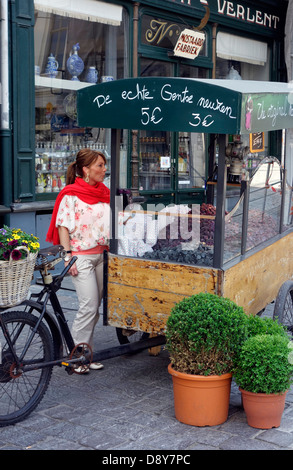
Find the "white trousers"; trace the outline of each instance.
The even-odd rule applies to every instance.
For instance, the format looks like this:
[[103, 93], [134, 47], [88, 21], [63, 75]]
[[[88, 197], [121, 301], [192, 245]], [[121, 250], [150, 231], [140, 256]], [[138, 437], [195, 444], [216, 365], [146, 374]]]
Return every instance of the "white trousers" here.
[[93, 255], [78, 255], [76, 263], [78, 274], [77, 276], [72, 276], [72, 280], [75, 287], [79, 303], [79, 309], [74, 320], [72, 327], [72, 334], [75, 344], [86, 343], [93, 347], [93, 335], [96, 323], [98, 322], [99, 316], [99, 309], [103, 294], [103, 254], [95, 254]]

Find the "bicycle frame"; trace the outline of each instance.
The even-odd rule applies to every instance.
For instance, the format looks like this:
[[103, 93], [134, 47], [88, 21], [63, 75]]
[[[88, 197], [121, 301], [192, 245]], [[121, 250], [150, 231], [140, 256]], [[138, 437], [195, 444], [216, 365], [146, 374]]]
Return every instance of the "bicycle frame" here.
[[[52, 277], [48, 272], [54, 265], [62, 260], [62, 258], [56, 259], [53, 262], [47, 263], [38, 268], [41, 272], [44, 283], [43, 289], [38, 293], [32, 294], [30, 299], [23, 301], [21, 305], [25, 306], [25, 310], [29, 313], [38, 312], [39, 314], [36, 325], [32, 331], [20, 356], [16, 356], [11, 339], [0, 314], [0, 326], [6, 339], [14, 358], [16, 366], [24, 372], [53, 365], [64, 365], [69, 372], [72, 365], [82, 362], [80, 357], [67, 357], [76, 347], [74, 342], [66, 319], [56, 293], [60, 288], [64, 277], [76, 260], [74, 256], [60, 275]], [[38, 327], [45, 319], [52, 335], [54, 347], [54, 359], [53, 361], [22, 365], [22, 361], [33, 339], [34, 334]], [[158, 336], [139, 341], [114, 347], [101, 351], [94, 352], [92, 360], [96, 362], [123, 354], [137, 352], [141, 350], [159, 345], [165, 344], [165, 338], [162, 336]], [[53, 312], [47, 311], [47, 305], [50, 300]], [[67, 348], [67, 355], [63, 353], [65, 344]], [[85, 357], [82, 361], [89, 362]]]
[[[59, 288], [55, 289], [56, 284], [60, 281], [56, 278], [51, 285], [44, 287], [40, 293], [36, 294], [32, 294], [32, 297], [36, 296], [38, 300], [34, 301], [31, 299], [25, 301], [24, 303], [29, 309], [27, 311], [31, 312], [34, 308], [40, 312], [40, 322], [44, 317], [49, 324], [51, 330], [52, 320], [57, 327], [59, 332], [59, 333], [64, 340], [70, 352], [73, 349], [75, 345], [66, 319], [56, 293]], [[46, 308], [49, 300], [53, 310], [53, 316]], [[64, 278], [63, 273], [59, 276]], [[45, 294], [45, 299], [43, 302], [42, 300]], [[66, 271], [68, 271], [67, 266]], [[40, 309], [41, 305], [43, 307]]]

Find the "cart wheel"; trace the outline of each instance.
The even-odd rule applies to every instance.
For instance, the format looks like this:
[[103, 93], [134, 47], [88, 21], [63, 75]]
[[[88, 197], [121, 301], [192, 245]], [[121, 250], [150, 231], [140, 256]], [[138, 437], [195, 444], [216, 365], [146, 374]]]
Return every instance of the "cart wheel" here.
[[291, 335], [293, 334], [293, 281], [288, 280], [284, 283], [279, 290], [278, 295], [275, 302], [275, 306], [273, 316], [273, 318], [278, 320], [278, 322], [286, 326]]
[[149, 333], [147, 333], [139, 331], [122, 329], [123, 328], [116, 328], [116, 332], [118, 340], [120, 344], [127, 344], [131, 342], [134, 342], [146, 339], [149, 337]]

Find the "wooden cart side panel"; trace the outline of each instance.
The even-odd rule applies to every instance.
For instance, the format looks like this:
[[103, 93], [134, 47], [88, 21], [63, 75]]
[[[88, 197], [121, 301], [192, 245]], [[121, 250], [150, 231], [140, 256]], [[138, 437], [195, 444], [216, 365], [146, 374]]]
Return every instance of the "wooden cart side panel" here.
[[229, 298], [244, 308], [246, 313], [255, 314], [259, 312], [275, 299], [282, 284], [286, 281], [293, 278], [293, 233], [288, 235], [256, 253], [225, 271], [224, 275], [223, 290], [223, 296]]
[[108, 270], [108, 321], [111, 326], [126, 328], [160, 334], [164, 332], [167, 319], [173, 306], [183, 298], [202, 292], [209, 292], [221, 295], [222, 289], [222, 271], [211, 268], [204, 268], [168, 263], [109, 255]]

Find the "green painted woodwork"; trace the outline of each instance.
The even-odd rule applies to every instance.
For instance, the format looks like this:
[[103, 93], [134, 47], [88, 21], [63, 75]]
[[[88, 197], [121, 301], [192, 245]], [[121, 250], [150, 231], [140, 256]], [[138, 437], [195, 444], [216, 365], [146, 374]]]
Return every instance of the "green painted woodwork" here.
[[34, 74], [34, 5], [32, 0], [15, 0], [11, 5], [11, 27], [12, 49], [11, 59], [12, 69], [12, 106], [13, 136], [13, 188], [12, 201], [31, 201], [34, 199], [35, 187], [34, 154], [35, 103]]

